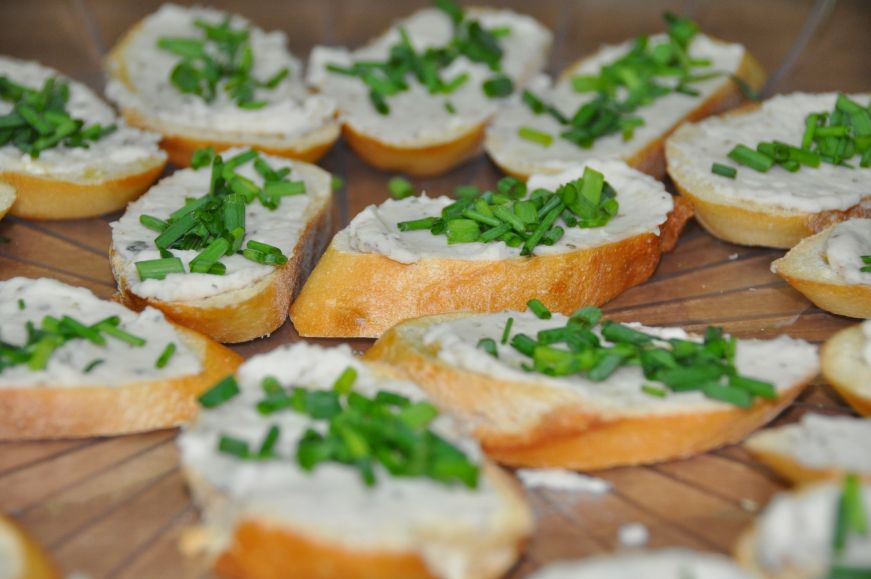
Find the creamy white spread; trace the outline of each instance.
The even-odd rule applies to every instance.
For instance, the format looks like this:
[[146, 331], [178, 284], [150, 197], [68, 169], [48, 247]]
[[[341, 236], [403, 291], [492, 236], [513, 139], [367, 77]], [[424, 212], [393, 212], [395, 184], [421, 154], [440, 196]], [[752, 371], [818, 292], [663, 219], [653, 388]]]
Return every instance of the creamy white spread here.
[[[67, 315], [86, 325], [91, 325], [113, 315], [121, 319], [120, 328], [147, 341], [143, 346], [135, 346], [108, 336], [105, 345], [98, 345], [83, 339], [70, 340], [53, 352], [44, 370], [32, 370], [25, 364], [13, 366], [0, 371], [0, 391], [5, 387], [42, 387], [119, 386], [142, 381], [169, 379], [201, 372], [200, 360], [159, 310], [148, 308], [138, 314], [116, 303], [99, 299], [87, 289], [70, 286], [48, 278], [32, 279], [19, 277], [0, 283], [0, 340], [20, 347], [27, 342], [26, 323], [31, 322], [39, 329], [45, 316], [52, 316], [59, 319]], [[176, 350], [164, 368], [155, 368], [156, 362], [170, 342], [175, 344]], [[85, 369], [95, 360], [104, 360], [86, 374]]]
[[825, 258], [829, 267], [849, 284], [871, 284], [871, 272], [862, 272], [861, 268], [867, 265], [862, 261], [862, 256], [871, 255], [871, 219], [853, 219], [835, 224], [825, 244]]
[[[500, 260], [520, 257], [521, 248], [513, 248], [501, 241], [449, 244], [445, 235], [433, 235], [429, 230], [400, 232], [396, 223], [431, 216], [438, 217], [443, 208], [454, 201], [444, 196], [433, 198], [422, 196], [400, 200], [389, 200], [377, 206], [369, 206], [354, 218], [347, 228], [338, 234], [334, 242], [339, 248], [364, 253], [377, 253], [402, 263], [410, 263], [429, 258], [446, 258], [468, 260]], [[540, 245], [534, 249], [534, 255], [552, 255], [609, 244], [643, 233], [659, 234], [659, 225], [665, 222], [674, 202], [660, 181], [628, 167], [623, 161], [603, 160], [575, 166], [555, 175], [535, 175], [528, 182], [528, 189], [544, 188], [553, 191], [563, 184], [580, 178], [586, 165], [601, 172], [616, 191], [620, 211], [606, 226], [593, 228], [565, 227], [565, 235], [552, 246]]]
[[[369, 397], [381, 389], [398, 393], [415, 400], [423, 400], [423, 393], [414, 383], [382, 377], [352, 355], [348, 345], [328, 350], [299, 342], [250, 359], [237, 371], [241, 394], [217, 408], [200, 413], [199, 418], [178, 438], [184, 465], [230, 498], [205, 513], [206, 524], [228, 539], [236, 522], [247, 519], [265, 520], [322, 541], [354, 548], [394, 551], [411, 549], [420, 552], [438, 577], [469, 578], [466, 556], [455, 544], [456, 535], [501, 533], [509, 523], [502, 497], [487, 476], [481, 476], [477, 490], [460, 485], [445, 485], [426, 478], [391, 477], [380, 466], [376, 468], [377, 484], [371, 488], [364, 485], [358, 469], [336, 463], [323, 463], [310, 472], [300, 470], [295, 458], [296, 442], [313, 423], [306, 416], [286, 410], [263, 418], [254, 407], [264, 397], [260, 384], [264, 377], [273, 376], [285, 386], [301, 386], [314, 389], [330, 389], [340, 373], [349, 365], [359, 372], [353, 389]], [[274, 451], [282, 458], [266, 461], [244, 461], [216, 451], [222, 433], [258, 444], [273, 423], [282, 429]], [[450, 417], [439, 416], [431, 428], [461, 448], [476, 463], [483, 457], [474, 441], [461, 435]]]
[[[555, 171], [590, 158], [616, 157], [627, 159], [662, 137], [681, 121], [684, 117], [729, 82], [729, 74], [736, 72], [745, 54], [743, 46], [721, 42], [699, 34], [691, 43], [689, 53], [694, 58], [711, 60], [711, 66], [698, 68], [698, 75], [721, 70], [725, 75], [691, 84], [692, 88], [699, 91], [698, 97], [672, 92], [633, 112], [645, 121], [643, 126], [637, 127], [631, 140], [624, 140], [620, 133], [597, 139], [592, 149], [584, 149], [558, 136], [567, 129], [548, 114], [537, 115], [518, 98], [499, 112], [488, 127], [485, 148], [497, 163], [525, 174], [547, 171]], [[574, 68], [554, 85], [546, 76], [539, 77], [529, 86], [536, 95], [559, 109], [567, 118], [571, 118], [579, 107], [595, 97], [595, 93], [578, 93], [572, 86], [573, 76], [598, 74], [603, 67], [617, 60], [629, 51], [634, 41], [629, 41], [615, 46], [606, 46]], [[520, 127], [527, 127], [548, 133], [554, 138], [553, 143], [547, 147], [518, 137]], [[661, 42], [667, 38], [664, 34], [651, 36], [651, 43]]]
[[23, 546], [19, 538], [15, 535], [11, 526], [0, 520], [0, 579], [21, 579], [25, 570], [22, 555]]
[[579, 561], [569, 561], [552, 564], [532, 575], [530, 579], [626, 579], [630, 578], [681, 579], [750, 579], [750, 575], [739, 568], [736, 564], [725, 556], [708, 553], [699, 553], [684, 549], [669, 549], [665, 550], [594, 557]]
[[[123, 263], [122, 270], [115, 273], [125, 276], [130, 290], [138, 296], [170, 301], [196, 300], [250, 287], [275, 270], [273, 266], [260, 264], [237, 254], [221, 258], [227, 269], [225, 275], [217, 275], [189, 272], [188, 263], [200, 252], [195, 250], [172, 250], [172, 254], [182, 259], [187, 273], [168, 274], [164, 280], [150, 279], [140, 280], [135, 265], [137, 261], [160, 259], [160, 253], [153, 241], [158, 234], [139, 223], [140, 215], [145, 214], [164, 219], [183, 206], [186, 198], [198, 198], [209, 192], [211, 170], [207, 167], [198, 170], [190, 169], [180, 170], [159, 182], [138, 200], [130, 204], [121, 219], [111, 224], [113, 249]], [[277, 247], [290, 259], [308, 221], [325, 205], [323, 197], [330, 194], [330, 175], [313, 165], [292, 161], [284, 158], [260, 155], [274, 169], [291, 168], [288, 179], [305, 181], [306, 194], [283, 197], [277, 209], [271, 210], [265, 207], [256, 199], [246, 207], [246, 231], [244, 245], [251, 239]], [[236, 168], [236, 173], [254, 181], [260, 187], [264, 181], [250, 162]], [[223, 158], [228, 159], [244, 150], [236, 149], [223, 153]]]
[[543, 469], [517, 469], [515, 474], [526, 488], [544, 488], [552, 490], [583, 492], [597, 495], [609, 492], [612, 487], [611, 483], [605, 480], [565, 469], [545, 468]]
[[[530, 360], [508, 344], [504, 345], [499, 340], [509, 317], [514, 319], [511, 331], [512, 336], [522, 333], [534, 338], [540, 330], [566, 326], [567, 318], [555, 312], [551, 320], [541, 320], [530, 312], [503, 312], [455, 318], [429, 327], [422, 336], [423, 344], [436, 350], [439, 359], [453, 367], [507, 381], [550, 385], [577, 398], [578, 402], [594, 406], [608, 417], [688, 412], [733, 407], [726, 403], [708, 398], [700, 391], [670, 393], [664, 398], [649, 395], [641, 390], [642, 385], [649, 383], [639, 366], [624, 366], [603, 382], [593, 382], [579, 375], [556, 377], [524, 371], [521, 366]], [[818, 367], [816, 347], [804, 341], [781, 336], [770, 340], [742, 340], [738, 342], [735, 365], [740, 374], [772, 383], [779, 392], [816, 374]], [[662, 338], [698, 339], [677, 328], [651, 328], [635, 325], [639, 329]], [[497, 359], [475, 345], [485, 336], [497, 341]]]
[[[141, 21], [123, 48], [123, 66], [112, 63], [114, 76], [107, 85], [107, 95], [122, 107], [134, 109], [158, 120], [170, 131], [204, 131], [223, 134], [232, 133], [288, 139], [303, 137], [332, 122], [336, 110], [334, 102], [328, 97], [310, 94], [304, 84], [301, 63], [289, 53], [286, 47], [287, 40], [283, 31], [265, 32], [240, 16], [205, 7], [185, 7], [165, 3], [161, 8]], [[219, 24], [229, 16], [232, 29], [250, 28], [250, 42], [254, 56], [252, 78], [265, 81], [286, 66], [291, 72], [275, 89], [257, 88], [253, 99], [266, 101], [267, 105], [258, 109], [241, 109], [226, 92], [220, 88], [214, 101], [210, 103], [193, 94], [182, 93], [170, 82], [170, 74], [180, 59], [177, 55], [158, 48], [157, 42], [164, 37], [203, 38], [202, 30], [194, 25], [198, 18], [211, 24]]]
[[[790, 95], [776, 96], [762, 104], [759, 109], [748, 113], [709, 118], [696, 124], [683, 125], [667, 142], [668, 172], [687, 189], [727, 201], [738, 200], [760, 206], [798, 212], [817, 212], [827, 210], [844, 210], [859, 203], [864, 197], [871, 196], [871, 168], [860, 168], [857, 162], [850, 168], [823, 163], [817, 168], [803, 167], [793, 174], [777, 165], [764, 174], [734, 162], [726, 156], [736, 144], [744, 144], [754, 149], [759, 142], [776, 140], [796, 146], [801, 145], [807, 115], [818, 112], [832, 112], [837, 98], [836, 93], [820, 94], [795, 93]], [[731, 179], [712, 174], [711, 167], [714, 162], [737, 168], [737, 177]], [[868, 104], [868, 95], [850, 95], [859, 103]]]
[[851, 472], [871, 473], [871, 451], [868, 446], [871, 439], [871, 419], [864, 419], [849, 417], [828, 416], [820, 414], [808, 413], [803, 416], [800, 422], [770, 430], [763, 431], [755, 437], [754, 444], [778, 452], [786, 452], [795, 460], [801, 464], [813, 468], [826, 469], [831, 468]]
[[[796, 493], [783, 493], [774, 498], [757, 521], [757, 539], [755, 545], [755, 556], [763, 570], [774, 573], [788, 569], [801, 570], [801, 577], [826, 577], [833, 556], [832, 547], [837, 505], [842, 491], [840, 483], [830, 483], [811, 487]], [[860, 535], [850, 533], [840, 562], [848, 566], [871, 568], [871, 533]], [[871, 520], [871, 487], [864, 485], [862, 493], [866, 520]]]
[[[9, 144], [0, 147], [0, 171], [12, 171], [53, 178], [89, 182], [103, 180], [110, 176], [141, 171], [145, 166], [152, 166], [166, 154], [156, 146], [160, 136], [128, 127], [115, 115], [114, 111], [86, 86], [62, 75], [57, 71], [34, 62], [0, 56], [0, 76], [5, 76], [17, 83], [37, 90], [41, 89], [45, 80], [51, 77], [59, 77], [69, 83], [70, 95], [66, 110], [73, 117], [85, 121], [86, 126], [96, 123], [106, 126], [114, 124], [118, 127], [116, 131], [97, 141], [89, 142], [88, 148], [59, 146], [42, 151], [37, 159]], [[0, 115], [5, 115], [12, 111], [14, 104], [0, 99]]]
[[[504, 99], [487, 97], [482, 90], [482, 83], [496, 74], [487, 65], [459, 57], [441, 72], [441, 78], [448, 81], [462, 74], [470, 76], [465, 83], [450, 95], [433, 95], [412, 75], [407, 75], [408, 90], [387, 97], [390, 113], [382, 116], [375, 110], [369, 98], [369, 88], [358, 78], [330, 72], [325, 68], [329, 63], [346, 67], [358, 60], [383, 60], [388, 57], [390, 48], [400, 40], [400, 27], [406, 30], [415, 49], [419, 51], [447, 45], [453, 36], [452, 22], [442, 11], [428, 7], [392, 25], [389, 31], [364, 47], [355, 51], [329, 47], [315, 47], [310, 55], [308, 81], [338, 102], [343, 120], [357, 131], [373, 136], [384, 142], [399, 146], [408, 145], [417, 146], [454, 140], [474, 127], [487, 121], [503, 103]], [[511, 32], [500, 41], [503, 52], [500, 72], [514, 79], [516, 88], [545, 64], [546, 53], [552, 41], [552, 34], [536, 20], [509, 10], [468, 9], [469, 17], [479, 20], [485, 28], [507, 27]], [[451, 114], [445, 106], [446, 101], [451, 104], [455, 112]]]

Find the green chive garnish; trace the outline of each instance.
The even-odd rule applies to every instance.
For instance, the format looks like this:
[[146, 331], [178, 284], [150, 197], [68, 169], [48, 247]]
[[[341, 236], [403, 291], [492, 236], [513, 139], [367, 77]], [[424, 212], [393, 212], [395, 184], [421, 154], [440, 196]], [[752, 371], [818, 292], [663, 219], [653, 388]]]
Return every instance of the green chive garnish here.
[[388, 189], [391, 197], [398, 200], [413, 196], [416, 194], [413, 186], [409, 180], [399, 176], [397, 176], [390, 179], [388, 183]]
[[231, 375], [220, 381], [211, 388], [199, 396], [198, 400], [203, 407], [208, 408], [213, 408], [221, 405], [239, 394], [240, 390], [234, 376]]
[[486, 96], [490, 98], [500, 98], [509, 96], [514, 91], [514, 84], [511, 78], [505, 75], [497, 75], [487, 80], [482, 84], [482, 88]]
[[514, 321], [514, 317], [509, 317], [507, 321], [501, 337], [500, 343], [504, 345], [507, 344], [510, 336], [510, 332]]
[[249, 446], [247, 442], [238, 438], [233, 437], [226, 435], [221, 435], [218, 446], [219, 452], [237, 457], [238, 458], [248, 458], [250, 454]]
[[168, 363], [176, 351], [176, 347], [175, 343], [171, 342], [167, 344], [167, 345], [156, 361], [154, 366], [159, 369], [164, 368]]
[[537, 299], [532, 299], [527, 302], [528, 308], [540, 319], [551, 319], [552, 315], [548, 308], [540, 301]]
[[733, 167], [714, 162], [710, 171], [714, 174], [728, 178], [733, 179], [737, 176], [737, 170]]
[[492, 356], [498, 359], [498, 350], [496, 342], [491, 338], [481, 338], [478, 342], [476, 347], [482, 349]]
[[337, 379], [333, 385], [333, 390], [340, 394], [348, 394], [352, 390], [358, 375], [357, 371], [353, 367], [348, 366]]
[[106, 362], [104, 359], [94, 359], [85, 366], [83, 370], [84, 373], [87, 374], [91, 372], [98, 366]]
[[182, 261], [176, 257], [166, 258], [140, 261], [135, 263], [136, 268], [141, 280], [152, 279], [156, 279], [160, 280], [165, 279], [166, 275], [173, 273], [184, 273], [185, 271]]

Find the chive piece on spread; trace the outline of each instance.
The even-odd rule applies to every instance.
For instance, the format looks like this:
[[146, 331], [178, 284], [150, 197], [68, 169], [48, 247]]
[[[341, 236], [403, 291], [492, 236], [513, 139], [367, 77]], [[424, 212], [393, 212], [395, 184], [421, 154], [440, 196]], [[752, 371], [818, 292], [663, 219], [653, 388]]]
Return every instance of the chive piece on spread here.
[[390, 179], [388, 183], [388, 189], [392, 198], [399, 200], [409, 197], [411, 197], [415, 195], [414, 187], [410, 181], [400, 176], [395, 176]]
[[491, 338], [486, 337], [479, 340], [476, 347], [482, 349], [486, 352], [493, 357], [498, 358], [498, 350], [496, 342]]
[[105, 360], [99, 358], [93, 360], [86, 365], [83, 370], [84, 373], [87, 374], [93, 371], [97, 367], [105, 362]]
[[510, 336], [510, 332], [514, 321], [514, 317], [509, 317], [504, 328], [501, 338], [500, 343], [503, 344], [507, 344]]
[[552, 315], [550, 311], [540, 300], [536, 299], [532, 299], [527, 302], [528, 308], [540, 319], [551, 319]]
[[231, 399], [241, 392], [234, 376], [231, 375], [220, 381], [208, 390], [199, 396], [198, 400], [203, 407], [210, 408], [217, 407]]
[[169, 342], [158, 358], [155, 363], [155, 367], [159, 369], [164, 368], [168, 363], [176, 351], [176, 346], [174, 342]]
[[553, 136], [546, 132], [528, 127], [520, 127], [518, 130], [518, 136], [523, 139], [547, 147], [551, 146], [553, 142]]
[[738, 170], [733, 167], [714, 162], [710, 171], [714, 174], [728, 178], [735, 179]]
[[247, 442], [238, 438], [226, 435], [222, 435], [219, 439], [218, 450], [222, 453], [231, 455], [240, 458], [248, 458], [250, 455], [250, 450]]
[[154, 279], [161, 280], [165, 279], [166, 275], [173, 273], [185, 273], [184, 266], [180, 258], [174, 257], [170, 258], [163, 258], [136, 262], [135, 266], [141, 280]]

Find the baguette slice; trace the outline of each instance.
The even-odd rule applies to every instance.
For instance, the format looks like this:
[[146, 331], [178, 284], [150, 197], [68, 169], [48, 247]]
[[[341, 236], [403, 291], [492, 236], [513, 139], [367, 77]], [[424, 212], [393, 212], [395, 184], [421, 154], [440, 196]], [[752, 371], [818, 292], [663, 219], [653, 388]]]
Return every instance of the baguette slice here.
[[866, 323], [843, 329], [830, 338], [823, 346], [821, 356], [822, 372], [824, 377], [857, 412], [864, 416], [871, 416], [871, 360], [868, 353], [871, 327]]
[[804, 415], [800, 422], [757, 432], [745, 441], [744, 446], [754, 457], [770, 467], [780, 475], [794, 484], [798, 484], [827, 479], [840, 479], [847, 473], [860, 474], [871, 484], [871, 455], [868, 451], [868, 442], [871, 438], [871, 419], [829, 416], [809, 413]]
[[749, 575], [728, 558], [717, 554], [696, 552], [686, 549], [670, 548], [664, 550], [596, 556], [577, 561], [563, 561], [548, 565], [530, 576], [530, 579], [631, 579], [645, 577], [660, 579], [751, 579]]
[[[106, 93], [119, 107], [130, 124], [160, 133], [163, 137], [161, 144], [175, 166], [189, 166], [195, 150], [209, 146], [219, 151], [239, 146], [249, 146], [270, 154], [312, 162], [319, 160], [337, 140], [339, 133], [335, 104], [324, 96], [310, 94], [302, 81], [302, 64], [286, 50], [286, 36], [281, 32], [264, 32], [240, 16], [205, 7], [185, 7], [165, 3], [158, 11], [146, 17], [128, 31], [110, 52], [106, 65], [110, 78]], [[250, 28], [250, 39], [254, 54], [253, 77], [260, 80], [267, 79], [286, 66], [291, 73], [273, 90], [257, 89], [255, 99], [268, 101], [264, 107], [253, 109], [241, 109], [226, 95], [221, 83], [215, 100], [209, 103], [193, 95], [181, 93], [170, 81], [170, 75], [181, 58], [158, 48], [158, 40], [165, 37], [200, 38], [203, 32], [194, 23], [199, 20], [217, 25], [228, 18], [233, 29]]]
[[[417, 52], [447, 45], [455, 32], [450, 17], [435, 8], [427, 8], [397, 22], [384, 34], [356, 51], [316, 46], [310, 58], [308, 82], [339, 103], [343, 125], [343, 134], [349, 145], [368, 163], [380, 169], [424, 176], [439, 174], [480, 153], [485, 127], [503, 101], [498, 98], [487, 98], [482, 91], [482, 83], [496, 74], [484, 64], [474, 63], [462, 55], [440, 74], [445, 82], [467, 73], [469, 79], [450, 94], [432, 94], [410, 73], [404, 77], [410, 89], [387, 97], [390, 114], [380, 115], [369, 100], [369, 87], [358, 78], [329, 72], [327, 65], [351, 66], [355, 60], [384, 60], [389, 56], [391, 47], [400, 41], [400, 28], [404, 29]], [[499, 41], [503, 52], [501, 72], [513, 80], [516, 90], [544, 67], [552, 41], [552, 33], [533, 18], [504, 9], [470, 8], [465, 11], [468, 18], [479, 20], [483, 28], [510, 28], [510, 33]]]
[[[797, 173], [790, 173], [777, 165], [764, 174], [737, 164], [727, 157], [728, 152], [738, 143], [754, 148], [759, 142], [776, 140], [797, 146], [801, 144], [807, 114], [833, 110], [837, 95], [833, 93], [821, 94], [795, 93], [774, 97], [758, 106], [747, 107], [729, 114], [681, 127], [666, 142], [667, 169], [678, 191], [692, 202], [699, 222], [715, 236], [731, 243], [789, 249], [804, 238], [844, 219], [871, 215], [862, 201], [871, 194], [866, 185], [871, 175], [871, 168], [845, 168], [822, 163], [818, 168], [802, 167]], [[714, 162], [737, 168], [737, 178], [731, 179], [712, 174], [711, 167]], [[869, 98], [868, 94], [851, 96], [866, 104]]]
[[[741, 374], [770, 382], [776, 387], [777, 399], [758, 399], [747, 409], [704, 397], [699, 391], [672, 393], [662, 399], [641, 391], [647, 382], [637, 365], [620, 369], [605, 382], [593, 382], [581, 377], [554, 378], [521, 370], [524, 358], [507, 345], [498, 345], [498, 360], [476, 346], [481, 338], [490, 337], [499, 342], [509, 317], [513, 319], [511, 336], [521, 333], [534, 337], [539, 330], [565, 326], [566, 318], [557, 314], [546, 322], [527, 312], [474, 315], [462, 314], [423, 317], [394, 326], [367, 353], [365, 358], [389, 363], [423, 387], [436, 403], [468, 422], [490, 457], [511, 466], [566, 468], [589, 470], [657, 462], [691, 456], [739, 440], [780, 413], [818, 372], [816, 349], [808, 343], [783, 336], [774, 340], [739, 340], [736, 366]], [[640, 327], [641, 331], [660, 332], [664, 338], [688, 338], [677, 328], [660, 329]]]
[[[0, 56], [0, 74], [19, 84], [39, 90], [48, 78], [56, 77], [69, 83], [70, 94], [67, 110], [73, 118], [85, 121], [86, 125], [98, 123], [104, 126], [115, 124], [118, 129], [86, 147], [73, 148], [63, 145], [42, 151], [37, 159], [10, 144], [0, 147], [0, 179], [17, 189], [17, 199], [10, 209], [12, 215], [32, 219], [73, 219], [93, 217], [122, 209], [145, 190], [159, 177], [166, 163], [166, 154], [157, 147], [157, 135], [126, 126], [109, 106], [85, 85], [62, 75], [58, 71], [33, 62]], [[13, 104], [0, 101], [0, 115], [12, 111]]]
[[15, 201], [17, 196], [15, 188], [5, 183], [0, 183], [0, 219], [2, 219], [7, 213]]
[[[739, 539], [734, 552], [738, 562], [756, 577], [763, 579], [815, 579], [834, 576], [828, 574], [833, 562], [833, 539], [836, 515], [842, 484], [829, 482], [803, 487], [796, 491], [781, 493], [773, 499], [751, 527]], [[871, 566], [871, 533], [863, 536], [852, 533], [840, 562], [846, 566], [862, 569], [866, 572]], [[865, 520], [871, 519], [871, 487], [866, 482], [861, 490]]]
[[[47, 314], [59, 318], [68, 315], [88, 326], [113, 315], [121, 318], [121, 329], [147, 340], [143, 346], [136, 346], [108, 337], [103, 347], [81, 339], [72, 339], [52, 354], [44, 370], [30, 370], [24, 365], [6, 367], [0, 374], [0, 440], [22, 440], [89, 437], [125, 434], [173, 427], [190, 420], [198, 409], [195, 398], [218, 379], [234, 371], [242, 361], [238, 355], [195, 332], [169, 323], [160, 312], [152, 309], [136, 314], [115, 303], [98, 299], [86, 289], [72, 287], [50, 279], [16, 278], [0, 283], [0, 331], [5, 341], [19, 346], [26, 342], [25, 322], [32, 321], [38, 328]], [[154, 366], [169, 343], [174, 343], [177, 349], [163, 369]], [[90, 371], [85, 370], [97, 360], [103, 360]]]
[[59, 579], [61, 575], [56, 565], [42, 548], [14, 521], [6, 517], [0, 516], [0, 576], [4, 579]]
[[[592, 229], [566, 228], [566, 234], [556, 246], [538, 248], [532, 257], [519, 257], [519, 251], [500, 242], [449, 245], [444, 236], [433, 236], [427, 231], [400, 233], [396, 227], [396, 213], [409, 220], [439, 213], [447, 198], [392, 201], [365, 209], [345, 230], [339, 231], [291, 308], [290, 317], [301, 336], [350, 337], [377, 337], [397, 322], [422, 315], [462, 311], [495, 311], [524, 308], [529, 299], [538, 298], [551, 310], [569, 313], [584, 305], [599, 305], [651, 277], [663, 253], [671, 250], [691, 213], [687, 204], [667, 193], [662, 184], [616, 160], [590, 162], [589, 166], [600, 171], [617, 191], [620, 213], [606, 226]], [[529, 191], [542, 187], [552, 190], [583, 175], [583, 167], [575, 167], [558, 175], [534, 177], [529, 183]]]
[[[447, 416], [436, 417], [429, 428], [481, 466], [477, 488], [471, 489], [460, 483], [447, 484], [424, 478], [390, 476], [377, 460], [374, 464], [375, 485], [366, 487], [357, 468], [333, 462], [320, 463], [307, 472], [296, 463], [297, 444], [309, 427], [318, 430], [324, 423], [288, 409], [262, 416], [254, 407], [264, 396], [260, 381], [273, 376], [283, 387], [296, 386], [315, 392], [331, 391], [338, 376], [350, 367], [357, 371], [353, 392], [370, 398], [385, 390], [420, 402], [424, 396], [415, 384], [394, 378], [388, 368], [354, 358], [348, 346], [328, 350], [299, 342], [250, 359], [236, 374], [241, 393], [217, 408], [200, 413], [198, 420], [179, 437], [182, 464], [196, 504], [203, 510], [202, 524], [183, 537], [183, 551], [205, 555], [219, 575], [255, 579], [334, 578], [407, 579], [426, 578], [483, 579], [500, 577], [511, 567], [532, 527], [531, 512], [518, 485], [509, 475], [483, 460], [476, 444]], [[256, 444], [273, 425], [281, 429], [270, 460], [241, 460], [217, 450], [219, 436], [227, 435]]]
[[[871, 276], [859, 270], [864, 266], [860, 255], [871, 253], [871, 246], [867, 247], [867, 251], [861, 251], [861, 239], [858, 246], [844, 256], [842, 240], [853, 246], [850, 233], [855, 228], [867, 230], [871, 235], [871, 219], [853, 219], [837, 224], [802, 240], [783, 257], [771, 263], [771, 269], [820, 308], [841, 315], [859, 318], [871, 318]], [[866, 244], [871, 244], [871, 238]]]
[[[152, 245], [156, 234], [138, 222], [140, 214], [147, 214], [163, 219], [183, 205], [185, 197], [200, 197], [209, 191], [210, 172], [209, 168], [181, 170], [161, 181], [136, 203], [132, 204], [120, 220], [112, 224], [113, 234], [111, 261], [122, 302], [135, 310], [150, 306], [160, 309], [172, 320], [225, 343], [243, 342], [269, 334], [285, 322], [292, 298], [326, 246], [332, 226], [331, 175], [312, 164], [261, 155], [274, 169], [291, 168], [290, 179], [305, 181], [306, 194], [284, 197], [276, 211], [269, 211], [255, 199], [246, 210], [246, 241], [253, 239], [279, 247], [288, 258], [287, 263], [279, 267], [258, 264], [237, 254], [221, 260], [229, 267], [225, 276], [194, 273], [170, 274], [163, 280], [140, 281], [135, 265], [136, 261], [160, 258], [159, 251]], [[262, 186], [262, 180], [249, 163], [236, 171]], [[187, 264], [198, 252], [190, 250], [173, 250]], [[226, 160], [241, 150], [234, 149], [226, 152]]]
[[[516, 101], [501, 110], [487, 130], [485, 149], [493, 161], [505, 172], [524, 179], [535, 173], [556, 172], [569, 165], [584, 162], [590, 158], [619, 157], [633, 167], [659, 179], [665, 175], [664, 141], [682, 122], [693, 121], [734, 108], [744, 100], [741, 90], [728, 74], [733, 74], [755, 89], [761, 88], [765, 79], [765, 73], [755, 58], [740, 45], [723, 42], [704, 35], [697, 35], [690, 47], [691, 56], [712, 59], [711, 70], [726, 71], [723, 75], [691, 85], [701, 93], [695, 97], [672, 93], [636, 110], [636, 114], [644, 119], [645, 124], [635, 129], [633, 137], [625, 141], [620, 133], [598, 139], [590, 149], [584, 149], [558, 136], [567, 129], [548, 114], [535, 114], [524, 102]], [[555, 84], [541, 76], [530, 85], [534, 94], [556, 107], [570, 119], [581, 106], [593, 98], [591, 93], [578, 93], [573, 89], [572, 80], [575, 76], [598, 74], [602, 67], [618, 59], [632, 48], [633, 41], [604, 48], [566, 68]], [[555, 140], [547, 147], [520, 137], [517, 132], [525, 126], [550, 134]], [[666, 34], [650, 37], [652, 44], [667, 39]]]

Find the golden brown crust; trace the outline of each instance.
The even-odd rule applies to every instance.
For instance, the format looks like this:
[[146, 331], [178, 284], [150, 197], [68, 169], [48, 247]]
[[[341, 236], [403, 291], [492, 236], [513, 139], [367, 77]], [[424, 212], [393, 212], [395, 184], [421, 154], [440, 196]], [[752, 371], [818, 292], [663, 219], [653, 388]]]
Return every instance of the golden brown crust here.
[[65, 181], [12, 171], [0, 172], [0, 179], [14, 186], [17, 191], [17, 199], [9, 211], [12, 215], [29, 219], [44, 220], [76, 219], [98, 216], [122, 209], [131, 201], [135, 200], [157, 180], [165, 167], [166, 159], [156, 157], [138, 172], [95, 182], [83, 182]]
[[0, 389], [0, 440], [27, 440], [118, 435], [174, 427], [190, 420], [198, 410], [196, 397], [221, 379], [234, 372], [242, 361], [241, 356], [193, 331], [177, 325], [176, 329], [185, 343], [195, 351], [202, 363], [203, 370], [199, 374], [172, 379], [137, 382], [118, 387], [96, 386], [61, 387], [25, 387]]
[[823, 376], [850, 405], [861, 415], [871, 417], [871, 396], [868, 392], [868, 386], [871, 382], [871, 368], [864, 360], [863, 353], [865, 339], [861, 326], [857, 325], [845, 329], [838, 332], [825, 343], [821, 351], [821, 367]]
[[16, 522], [9, 518], [0, 516], [0, 533], [10, 533], [20, 549], [20, 554], [23, 567], [22, 573], [15, 579], [60, 579], [61, 575], [56, 564], [39, 544]]

